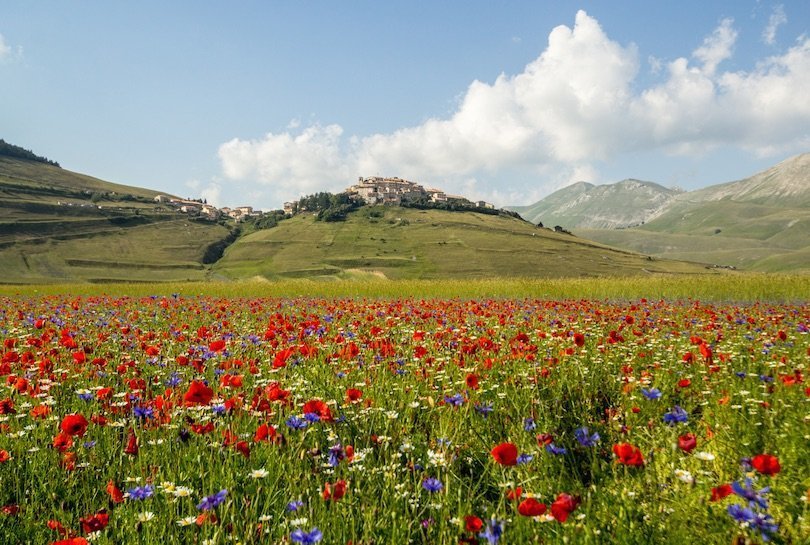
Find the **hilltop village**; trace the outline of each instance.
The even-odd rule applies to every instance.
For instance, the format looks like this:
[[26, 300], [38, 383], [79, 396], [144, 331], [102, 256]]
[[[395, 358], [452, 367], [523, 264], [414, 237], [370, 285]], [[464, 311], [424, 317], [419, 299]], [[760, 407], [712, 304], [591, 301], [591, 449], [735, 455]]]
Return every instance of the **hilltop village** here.
[[[407, 203], [427, 202], [435, 204], [453, 204], [466, 207], [474, 207], [490, 209], [495, 209], [493, 204], [483, 201], [474, 202], [462, 196], [450, 195], [439, 189], [431, 188], [426, 189], [423, 185], [396, 177], [359, 177], [357, 183], [346, 188], [344, 192], [348, 195], [351, 200], [360, 201], [370, 205], [391, 205], [395, 206]], [[299, 201], [284, 202], [284, 213], [290, 215], [303, 211], [299, 206]]]
[[[485, 201], [472, 201], [463, 196], [448, 194], [439, 189], [427, 188], [415, 182], [396, 177], [375, 177], [359, 177], [357, 183], [345, 188], [344, 193], [350, 202], [357, 204], [380, 205], [389, 205], [393, 206], [422, 203], [427, 205], [495, 210], [495, 206]], [[210, 220], [217, 220], [223, 217], [231, 218], [239, 222], [264, 215], [261, 211], [250, 206], [228, 207], [219, 208], [197, 199], [180, 199], [163, 195], [159, 195], [154, 198], [155, 203], [166, 205], [189, 215]], [[302, 200], [285, 202], [283, 206], [283, 215], [290, 216], [307, 211], [306, 205], [302, 204]]]

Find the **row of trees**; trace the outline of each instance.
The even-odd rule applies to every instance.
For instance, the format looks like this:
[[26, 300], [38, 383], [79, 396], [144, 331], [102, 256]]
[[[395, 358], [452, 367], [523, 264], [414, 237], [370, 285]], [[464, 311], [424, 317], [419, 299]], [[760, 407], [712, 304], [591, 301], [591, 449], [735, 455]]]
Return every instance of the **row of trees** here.
[[58, 167], [60, 167], [59, 163], [35, 154], [30, 150], [8, 143], [2, 139], [0, 139], [0, 156], [3, 156], [33, 161], [40, 162]]

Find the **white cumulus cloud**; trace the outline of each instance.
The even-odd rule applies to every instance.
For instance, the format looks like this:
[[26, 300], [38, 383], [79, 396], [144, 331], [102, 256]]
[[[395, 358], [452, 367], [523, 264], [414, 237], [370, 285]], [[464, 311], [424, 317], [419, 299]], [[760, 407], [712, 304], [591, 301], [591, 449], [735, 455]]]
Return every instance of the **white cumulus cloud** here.
[[338, 125], [298, 127], [297, 123], [257, 140], [234, 139], [221, 145], [218, 153], [227, 179], [264, 184], [276, 200], [288, 199], [316, 191], [342, 189], [358, 176], [378, 174], [401, 176], [454, 191], [473, 190], [479, 195], [536, 194], [540, 179], [549, 191], [562, 183], [599, 178], [594, 162], [614, 160], [623, 154], [655, 151], [699, 155], [716, 146], [728, 146], [764, 153], [789, 150], [810, 139], [810, 93], [810, 39], [802, 37], [788, 50], [760, 61], [748, 71], [722, 71], [723, 62], [732, 57], [738, 34], [731, 19], [724, 19], [688, 56], [651, 63], [657, 79], [645, 88], [638, 89], [639, 53], [633, 44], [623, 45], [609, 38], [595, 19], [579, 10], [572, 28], [562, 25], [551, 30], [545, 50], [516, 75], [501, 74], [492, 83], [472, 81], [453, 114], [387, 133], [346, 137]]

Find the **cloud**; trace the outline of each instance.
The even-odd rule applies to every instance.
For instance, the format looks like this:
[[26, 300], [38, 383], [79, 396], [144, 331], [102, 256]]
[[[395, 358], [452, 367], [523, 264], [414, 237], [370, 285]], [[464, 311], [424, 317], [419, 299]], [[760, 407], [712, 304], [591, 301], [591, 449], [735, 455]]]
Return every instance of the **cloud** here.
[[11, 57], [12, 53], [12, 48], [6, 42], [4, 36], [0, 33], [0, 60], [4, 60]]
[[263, 183], [275, 198], [292, 199], [306, 192], [343, 189], [357, 176], [378, 174], [399, 176], [442, 187], [452, 192], [465, 190], [465, 181], [475, 180], [474, 190], [480, 195], [511, 195], [519, 191], [535, 192], [538, 178], [545, 180], [548, 188], [587, 177], [592, 181], [599, 177], [594, 163], [641, 152], [661, 152], [699, 156], [714, 147], [731, 146], [765, 154], [793, 148], [800, 142], [807, 142], [810, 113], [810, 39], [803, 38], [782, 54], [763, 59], [750, 71], [722, 71], [721, 64], [732, 57], [738, 34], [731, 19], [726, 19], [687, 57], [649, 62], [657, 79], [645, 88], [638, 89], [639, 53], [633, 44], [623, 45], [609, 38], [595, 19], [579, 10], [572, 28], [562, 25], [550, 31], [547, 48], [517, 75], [500, 74], [492, 83], [472, 81], [453, 114], [387, 133], [345, 137], [340, 126], [315, 124], [304, 128], [292, 123], [283, 133], [270, 133], [260, 140], [234, 139], [221, 145], [219, 153], [225, 178]]
[[7, 43], [4, 36], [0, 33], [0, 62], [17, 60], [21, 58], [23, 53], [23, 49], [22, 46], [18, 46], [14, 47]]
[[782, 4], [775, 6], [769, 20], [768, 24], [763, 31], [762, 36], [763, 42], [769, 45], [774, 45], [776, 38], [776, 34], [779, 26], [783, 24], [787, 23], [787, 17], [784, 10], [784, 6]]

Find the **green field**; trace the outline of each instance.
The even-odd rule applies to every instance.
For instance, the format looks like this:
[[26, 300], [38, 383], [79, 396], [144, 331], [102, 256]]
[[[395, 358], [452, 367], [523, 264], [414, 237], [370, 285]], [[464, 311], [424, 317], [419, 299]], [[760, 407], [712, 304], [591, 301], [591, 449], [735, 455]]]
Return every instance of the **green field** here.
[[78, 296], [93, 296], [104, 295], [142, 297], [157, 295], [209, 296], [230, 298], [307, 296], [334, 298], [386, 298], [399, 297], [422, 298], [457, 298], [468, 299], [485, 297], [518, 299], [523, 298], [610, 300], [651, 299], [719, 301], [724, 302], [749, 301], [794, 302], [810, 300], [810, 277], [805, 275], [759, 274], [750, 273], [707, 276], [666, 275], [622, 278], [550, 279], [399, 280], [393, 281], [378, 278], [328, 281], [305, 279], [274, 281], [258, 280], [223, 282], [192, 282], [87, 284], [0, 285], [0, 295], [15, 297], [22, 296], [70, 294]]
[[499, 216], [468, 212], [463, 213], [390, 207], [366, 207], [350, 215], [345, 222], [316, 222], [314, 215], [302, 214], [280, 223], [276, 228], [255, 232], [239, 239], [212, 268], [215, 277], [230, 279], [256, 277], [270, 279], [299, 278], [319, 278], [332, 279], [377, 277], [393, 279], [419, 279], [521, 277], [547, 278], [613, 276], [667, 273], [693, 274], [709, 272], [704, 265], [654, 259], [633, 253], [612, 249], [567, 234], [557, 233], [508, 216]]

